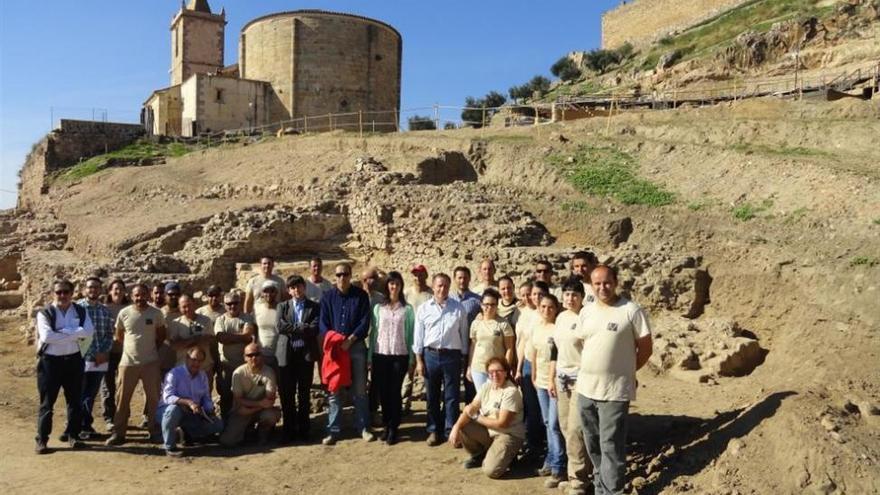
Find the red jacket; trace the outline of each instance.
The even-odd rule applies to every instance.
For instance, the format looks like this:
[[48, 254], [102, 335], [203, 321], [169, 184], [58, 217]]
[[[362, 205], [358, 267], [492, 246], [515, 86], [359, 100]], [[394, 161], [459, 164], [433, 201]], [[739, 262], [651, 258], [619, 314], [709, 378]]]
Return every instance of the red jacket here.
[[342, 348], [342, 344], [346, 341], [346, 336], [333, 330], [328, 330], [325, 336], [323, 347], [323, 358], [321, 372], [321, 380], [327, 387], [330, 392], [334, 393], [343, 387], [350, 386], [352, 382], [351, 369], [351, 359], [348, 351]]

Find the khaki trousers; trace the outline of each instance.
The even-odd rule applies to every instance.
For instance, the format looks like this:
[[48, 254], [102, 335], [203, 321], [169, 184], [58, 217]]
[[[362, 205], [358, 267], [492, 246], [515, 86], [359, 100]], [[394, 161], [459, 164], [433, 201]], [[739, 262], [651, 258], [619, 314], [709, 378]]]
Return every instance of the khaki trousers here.
[[227, 447], [232, 447], [237, 445], [243, 441], [247, 430], [255, 423], [259, 423], [258, 427], [263, 430], [270, 430], [282, 419], [282, 412], [280, 408], [274, 406], [255, 413], [246, 415], [242, 415], [235, 411], [230, 414], [224, 430], [219, 439], [220, 444]]
[[557, 379], [557, 395], [558, 421], [564, 438], [568, 460], [567, 468], [570, 487], [578, 489], [584, 489], [588, 480], [588, 476], [592, 469], [592, 464], [589, 459], [583, 438], [580, 413], [577, 406], [577, 394], [572, 383], [568, 391], [564, 391], [562, 382]]
[[504, 474], [524, 443], [524, 439], [514, 437], [510, 435], [501, 433], [493, 437], [489, 435], [489, 431], [486, 427], [472, 421], [464, 425], [460, 431], [460, 437], [464, 449], [473, 456], [485, 455], [482, 465], [482, 470], [489, 478], [499, 478]]
[[117, 409], [113, 422], [113, 433], [121, 439], [125, 439], [130, 413], [130, 405], [133, 394], [138, 382], [141, 382], [145, 396], [145, 411], [149, 424], [148, 428], [151, 435], [159, 435], [160, 429], [156, 417], [159, 399], [161, 382], [160, 363], [156, 360], [155, 362], [139, 365], [119, 366], [117, 381]]

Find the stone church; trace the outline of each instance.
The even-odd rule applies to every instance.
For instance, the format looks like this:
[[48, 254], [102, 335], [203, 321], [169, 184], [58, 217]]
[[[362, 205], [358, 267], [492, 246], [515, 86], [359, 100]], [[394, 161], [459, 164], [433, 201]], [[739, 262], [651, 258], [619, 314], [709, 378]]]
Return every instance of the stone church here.
[[400, 101], [402, 38], [398, 31], [384, 22], [355, 15], [317, 10], [301, 10], [269, 14], [247, 22], [240, 32], [238, 64], [224, 65], [226, 9], [214, 14], [207, 0], [188, 0], [171, 20], [171, 85], [153, 92], [143, 104], [142, 119], [148, 134], [187, 137], [290, 121], [293, 127], [308, 129], [308, 120], [329, 122], [336, 128], [345, 128], [367, 119], [382, 122], [375, 130], [395, 130]]

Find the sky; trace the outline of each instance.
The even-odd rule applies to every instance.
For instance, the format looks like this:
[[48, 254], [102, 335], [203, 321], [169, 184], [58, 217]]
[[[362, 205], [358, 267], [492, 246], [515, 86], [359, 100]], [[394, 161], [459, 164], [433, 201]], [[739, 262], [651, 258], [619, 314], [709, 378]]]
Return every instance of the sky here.
[[[155, 90], [170, 85], [170, 21], [180, 6], [180, 0], [0, 0], [0, 209], [14, 206], [17, 175], [29, 150], [60, 118], [101, 119], [124, 122], [138, 122], [141, 103]], [[237, 63], [238, 34], [245, 23], [264, 14], [301, 9], [321, 9], [362, 15], [390, 23], [403, 37], [401, 107], [406, 110], [436, 105], [462, 105], [466, 96], [481, 96], [494, 89], [506, 95], [509, 88], [539, 74], [552, 78], [548, 69], [559, 57], [571, 51], [599, 48], [601, 13], [619, 4], [621, 0], [469, 0], [420, 1], [390, 0], [316, 0], [306, 3], [278, 0], [208, 0], [213, 10], [227, 9], [225, 64]]]

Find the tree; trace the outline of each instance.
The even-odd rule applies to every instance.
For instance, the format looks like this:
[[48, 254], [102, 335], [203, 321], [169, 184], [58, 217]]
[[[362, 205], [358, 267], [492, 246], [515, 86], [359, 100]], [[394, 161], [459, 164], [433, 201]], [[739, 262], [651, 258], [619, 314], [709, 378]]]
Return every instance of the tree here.
[[551, 83], [549, 79], [545, 77], [540, 75], [536, 75], [529, 81], [528, 85], [532, 93], [537, 92], [543, 94], [549, 91]]
[[461, 114], [463, 124], [477, 128], [483, 127], [483, 119], [485, 115], [486, 123], [495, 111], [506, 102], [506, 97], [495, 91], [491, 91], [481, 98], [477, 98], [469, 96], [465, 99], [465, 108]]
[[568, 56], [564, 56], [558, 60], [551, 66], [550, 71], [553, 75], [564, 81], [571, 81], [581, 77], [581, 72], [572, 59]]
[[415, 115], [408, 118], [408, 128], [410, 131], [427, 130], [436, 130], [436, 123], [428, 116]]
[[550, 90], [551, 81], [545, 77], [540, 75], [535, 75], [528, 83], [518, 86], [516, 85], [511, 87], [508, 92], [512, 100], [528, 99], [532, 98], [535, 92], [543, 94]]

